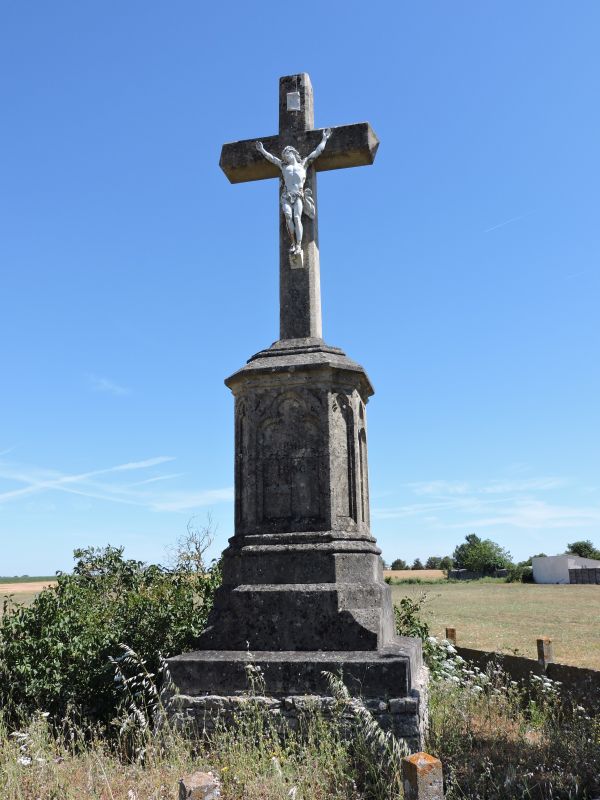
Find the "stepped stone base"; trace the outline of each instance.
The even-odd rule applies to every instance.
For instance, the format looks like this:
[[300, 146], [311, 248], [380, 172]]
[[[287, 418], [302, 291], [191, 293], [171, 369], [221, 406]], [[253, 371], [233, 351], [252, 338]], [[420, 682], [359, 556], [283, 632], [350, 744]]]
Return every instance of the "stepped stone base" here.
[[[422, 667], [420, 640], [397, 637], [393, 643], [378, 651], [333, 651], [299, 652], [197, 651], [181, 655], [168, 660], [172, 678], [180, 693], [170, 700], [169, 716], [174, 724], [179, 728], [193, 727], [197, 732], [211, 731], [217, 722], [232, 723], [240, 710], [254, 702], [265, 709], [295, 729], [302, 714], [309, 708], [317, 708], [327, 715], [331, 715], [337, 703], [330, 697], [328, 683], [322, 672], [330, 672], [341, 678], [353, 696], [361, 698], [382, 727], [405, 741], [412, 751], [422, 748], [426, 719], [426, 670]], [[259, 697], [249, 695], [248, 667], [260, 671], [263, 695]], [[350, 719], [351, 715], [349, 710], [344, 715]]]
[[[309, 710], [319, 711], [326, 717], [340, 716], [340, 705], [330, 694], [322, 670], [330, 671], [341, 676], [353, 695], [360, 698], [382, 728], [390, 731], [414, 752], [422, 750], [427, 722], [427, 671], [422, 665], [411, 678], [412, 688], [406, 690], [407, 672], [401, 667], [399, 658], [394, 655], [365, 659], [365, 653], [253, 653], [219, 653], [214, 662], [196, 658], [210, 653], [190, 653], [170, 660], [170, 666], [180, 694], [172, 697], [168, 704], [170, 721], [176, 728], [199, 735], [213, 731], [218, 724], [234, 724], [237, 715], [255, 705], [292, 729], [297, 729], [302, 718]], [[246, 669], [250, 664], [261, 669], [265, 682], [264, 695], [249, 694]], [[341, 721], [351, 729], [353, 715], [349, 707], [341, 708]], [[239, 687], [243, 679], [246, 689], [223, 691], [223, 687]], [[199, 692], [199, 684], [212, 687], [211, 693]], [[393, 686], [399, 691], [391, 697], [388, 689]]]

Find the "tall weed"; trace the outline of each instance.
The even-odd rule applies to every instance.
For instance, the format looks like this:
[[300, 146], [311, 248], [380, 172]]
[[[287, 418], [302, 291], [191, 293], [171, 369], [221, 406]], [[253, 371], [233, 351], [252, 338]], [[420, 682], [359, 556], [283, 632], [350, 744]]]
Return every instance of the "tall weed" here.
[[567, 700], [559, 685], [547, 678], [532, 676], [531, 684], [524, 686], [512, 680], [499, 664], [490, 664], [485, 673], [464, 661], [449, 642], [429, 641], [430, 651], [434, 656], [430, 689], [430, 724], [426, 748], [443, 761], [448, 800], [520, 800], [525, 797], [534, 800], [570, 800], [597, 797], [600, 792], [600, 720]]

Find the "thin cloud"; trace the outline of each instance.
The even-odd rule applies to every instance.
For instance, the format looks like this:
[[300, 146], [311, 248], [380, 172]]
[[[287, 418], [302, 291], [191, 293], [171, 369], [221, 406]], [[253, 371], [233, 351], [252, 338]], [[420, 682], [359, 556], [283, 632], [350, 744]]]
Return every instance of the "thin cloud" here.
[[571, 279], [588, 273], [592, 270], [588, 269], [584, 269], [574, 273], [570, 273], [565, 275], [566, 280], [567, 279]]
[[564, 505], [548, 502], [536, 496], [541, 493], [560, 490], [572, 483], [569, 479], [555, 476], [546, 476], [534, 478], [512, 479], [495, 479], [480, 483], [461, 481], [436, 480], [403, 485], [420, 501], [390, 507], [373, 509], [373, 517], [379, 519], [419, 519], [431, 526], [441, 529], [474, 529], [498, 526], [534, 530], [561, 528], [580, 528], [598, 525], [600, 521], [600, 506], [588, 505]]
[[411, 482], [404, 485], [410, 488], [416, 495], [444, 495], [465, 494], [469, 489], [469, 484], [465, 482], [461, 482], [441, 480], [435, 480], [426, 482]]
[[186, 511], [198, 508], [201, 508], [222, 502], [231, 502], [234, 498], [234, 490], [232, 486], [227, 488], [192, 492], [181, 492], [174, 494], [169, 498], [158, 501], [153, 504], [153, 509], [157, 511]]
[[[510, 526], [522, 529], [578, 528], [600, 523], [600, 508], [588, 507], [564, 506], [549, 504], [539, 501], [533, 501], [517, 503], [510, 507], [501, 510], [494, 516], [470, 519], [469, 524], [477, 528], [497, 526]], [[465, 527], [460, 522], [447, 526], [452, 528]]]
[[65, 475], [54, 471], [45, 471], [34, 468], [29, 469], [0, 466], [0, 476], [6, 479], [28, 484], [26, 487], [1, 493], [0, 498], [0, 503], [23, 496], [50, 489], [66, 490], [70, 489], [71, 485], [84, 483], [95, 477], [127, 470], [143, 469], [173, 460], [173, 457], [161, 456], [137, 462], [131, 462], [107, 468], [69, 475]]
[[131, 389], [120, 385], [110, 379], [92, 374], [86, 376], [91, 389], [96, 392], [108, 393], [114, 396], [126, 396], [131, 394]]
[[565, 487], [569, 483], [568, 479], [555, 477], [541, 477], [543, 478], [516, 480], [509, 481], [501, 480], [495, 480], [480, 488], [480, 494], [504, 494], [516, 492], [543, 491], [547, 491]]
[[[174, 460], [174, 457], [166, 456], [160, 456], [140, 461], [134, 462], [130, 462], [105, 470], [108, 472], [117, 471], [134, 470], [147, 468]], [[95, 474], [101, 474], [101, 470]]]
[[128, 484], [128, 487], [133, 487], [145, 485], [166, 480], [169, 480], [181, 477], [183, 477], [185, 473], [171, 473], [173, 474], [162, 475], [146, 479]]
[[[151, 476], [137, 482], [121, 484], [117, 482], [118, 476], [125, 472], [148, 469], [174, 460], [171, 456], [159, 456], [143, 460], [127, 462], [106, 468], [73, 474], [64, 474], [57, 471], [28, 466], [0, 463], [0, 478], [26, 485], [0, 493], [0, 505], [39, 493], [56, 491], [93, 499], [145, 508], [154, 512], [173, 511], [185, 511], [223, 502], [230, 502], [233, 498], [233, 487], [201, 490], [162, 491], [155, 485], [163, 481], [179, 477], [184, 473]], [[111, 482], [101, 479], [111, 476], [115, 479]]]
[[467, 482], [436, 480], [425, 482], [413, 482], [404, 484], [416, 494], [441, 497], [446, 496], [482, 494], [504, 494], [514, 492], [544, 491], [563, 487], [569, 483], [565, 478], [555, 477], [540, 477], [542, 478], [503, 480], [495, 479], [481, 485], [474, 485]]

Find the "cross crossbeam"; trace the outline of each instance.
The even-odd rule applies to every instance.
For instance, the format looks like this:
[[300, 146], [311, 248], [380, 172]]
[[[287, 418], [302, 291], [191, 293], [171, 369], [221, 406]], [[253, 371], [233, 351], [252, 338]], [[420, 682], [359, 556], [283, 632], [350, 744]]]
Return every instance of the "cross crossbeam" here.
[[[306, 73], [281, 77], [279, 88], [279, 135], [227, 143], [222, 146], [220, 165], [231, 184], [279, 177], [281, 198], [280, 217], [280, 339], [322, 338], [317, 212], [316, 172], [373, 164], [379, 142], [369, 123], [364, 122], [324, 129], [315, 129], [312, 85]], [[289, 163], [284, 158], [284, 148], [293, 149], [295, 154]], [[256, 149], [260, 140], [264, 149]]]
[[[332, 127], [332, 136], [321, 156], [315, 161], [314, 168], [316, 172], [352, 167], [370, 165], [374, 162], [379, 142], [373, 130], [368, 122]], [[264, 159], [256, 150], [256, 139], [252, 139], [223, 144], [219, 165], [232, 184], [278, 177], [281, 175], [276, 167]], [[293, 144], [302, 154], [312, 152], [322, 139], [323, 128], [298, 132], [292, 136], [269, 136], [261, 139], [266, 149], [272, 152], [281, 152], [284, 146]]]

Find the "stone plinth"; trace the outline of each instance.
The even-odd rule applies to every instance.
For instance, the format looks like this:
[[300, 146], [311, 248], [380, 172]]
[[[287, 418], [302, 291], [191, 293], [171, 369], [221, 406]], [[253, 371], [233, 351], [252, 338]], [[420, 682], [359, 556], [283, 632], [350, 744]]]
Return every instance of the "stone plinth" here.
[[225, 381], [235, 395], [235, 534], [223, 556], [223, 584], [218, 592], [208, 626], [199, 643], [201, 649], [249, 650], [374, 651], [393, 641], [394, 625], [389, 586], [384, 582], [380, 552], [369, 530], [369, 501], [365, 405], [373, 390], [364, 370], [336, 348], [329, 347], [321, 340], [305, 339], [280, 342], [251, 358], [246, 366]]

